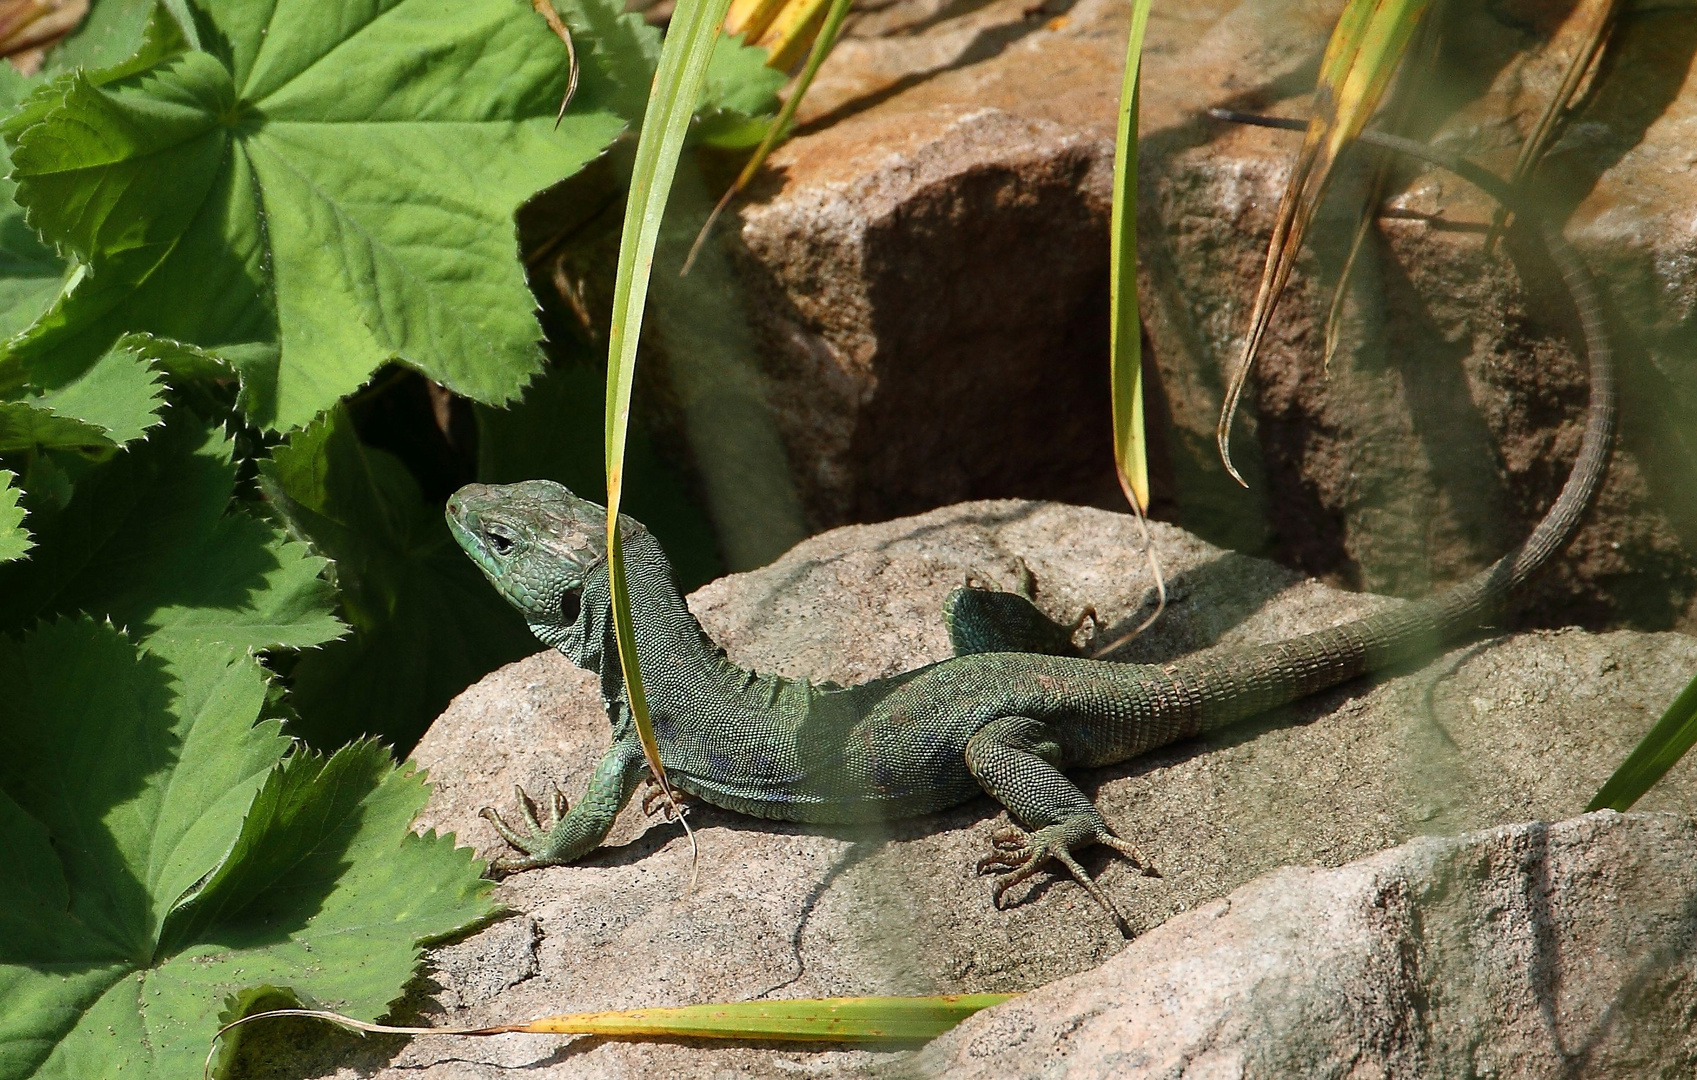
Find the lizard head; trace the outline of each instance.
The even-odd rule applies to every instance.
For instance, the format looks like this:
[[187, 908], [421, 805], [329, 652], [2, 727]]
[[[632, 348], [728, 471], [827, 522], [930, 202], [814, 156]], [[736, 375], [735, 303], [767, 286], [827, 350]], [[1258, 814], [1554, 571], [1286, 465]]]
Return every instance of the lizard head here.
[[551, 481], [535, 480], [509, 485], [466, 484], [447, 500], [446, 517], [454, 537], [503, 596], [522, 613], [534, 630], [562, 630], [576, 623], [580, 610], [582, 589], [589, 574], [606, 559], [606, 517], [604, 507], [575, 497], [567, 488]]

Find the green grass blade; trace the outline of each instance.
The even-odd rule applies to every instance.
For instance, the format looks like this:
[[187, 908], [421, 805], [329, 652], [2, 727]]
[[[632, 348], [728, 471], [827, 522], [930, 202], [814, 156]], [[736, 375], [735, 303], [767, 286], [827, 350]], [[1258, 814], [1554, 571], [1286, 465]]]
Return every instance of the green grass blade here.
[[616, 638], [634, 722], [651, 772], [664, 786], [665, 777], [648, 712], [635, 645], [618, 521], [636, 355], [657, 238], [690, 121], [702, 93], [708, 66], [730, 0], [679, 0], [666, 35], [636, 152], [620, 247], [610, 333], [605, 417], [610, 585]]
[[1140, 509], [1148, 508], [1149, 490], [1141, 372], [1141, 334], [1137, 280], [1137, 245], [1136, 241], [1138, 122], [1141, 53], [1151, 0], [1134, 0], [1132, 11], [1119, 110], [1112, 205], [1110, 280], [1111, 331], [1110, 364], [1115, 465], [1123, 492]]
[[587, 1034], [616, 1037], [680, 1037], [799, 1041], [858, 1042], [924, 1041], [943, 1034], [980, 1009], [1000, 1004], [1016, 994], [966, 994], [931, 997], [861, 997], [760, 1001], [561, 1015], [534, 1021], [520, 1029], [529, 1032]]
[[1587, 808], [1588, 812], [1602, 809], [1627, 810], [1697, 743], [1697, 677], [1676, 698], [1668, 709], [1592, 799]]

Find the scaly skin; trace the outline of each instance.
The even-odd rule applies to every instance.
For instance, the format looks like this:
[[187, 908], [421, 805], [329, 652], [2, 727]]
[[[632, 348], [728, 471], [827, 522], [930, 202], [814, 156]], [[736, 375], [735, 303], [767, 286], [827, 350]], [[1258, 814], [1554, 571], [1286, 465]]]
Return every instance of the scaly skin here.
[[[1008, 593], [955, 590], [946, 611], [959, 656], [892, 677], [846, 688], [749, 672], [730, 663], [687, 609], [660, 546], [638, 522], [621, 520], [636, 641], [662, 761], [674, 786], [706, 802], [752, 816], [812, 824], [924, 815], [988, 792], [1025, 827], [997, 831], [980, 871], [1001, 870], [994, 901], [1053, 860], [1065, 867], [1126, 930], [1125, 921], [1074, 858], [1078, 849], [1097, 843], [1148, 867], [1062, 770], [1111, 764], [1222, 727], [1336, 684], [1468, 640], [1500, 617], [1511, 594], [1569, 540], [1605, 474], [1615, 410], [1609, 349], [1588, 276], [1554, 228], [1544, 238], [1572, 293], [1585, 328], [1591, 373], [1590, 411], [1581, 451], [1560, 497], [1526, 541], [1476, 577], [1427, 600], [1282, 642], [1150, 667], [1063, 656], [1065, 636], [1027, 601]], [[570, 863], [597, 847], [647, 771], [631, 719], [613, 634], [605, 556], [605, 511], [549, 481], [500, 486], [469, 485], [449, 500], [448, 519], [458, 541], [543, 640], [598, 676], [614, 739], [575, 808], [556, 792], [544, 816], [520, 792], [521, 829], [488, 815], [520, 855], [495, 864], [503, 872]]]

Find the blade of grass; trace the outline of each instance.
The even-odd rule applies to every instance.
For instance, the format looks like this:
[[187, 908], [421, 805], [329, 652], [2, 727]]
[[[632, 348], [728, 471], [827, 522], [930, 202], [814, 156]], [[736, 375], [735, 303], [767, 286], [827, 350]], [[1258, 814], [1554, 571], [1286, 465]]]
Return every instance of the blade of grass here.
[[1586, 808], [1588, 812], [1602, 809], [1627, 810], [1697, 743], [1697, 677], [1675, 699], [1668, 709], [1596, 794]]
[[575, 96], [580, 76], [580, 69], [572, 34], [553, 6], [553, 0], [532, 0], [533, 9], [543, 18], [553, 32], [565, 46], [569, 65], [568, 82], [557, 113], [555, 127], [559, 127], [570, 103]]
[[609, 576], [616, 638], [632, 716], [649, 769], [676, 810], [676, 802], [659, 755], [642, 682], [623, 563], [619, 512], [636, 356], [658, 234], [691, 118], [702, 95], [706, 72], [730, 0], [679, 0], [664, 42], [636, 150], [618, 260], [610, 330], [605, 428]]
[[[1325, 324], [1322, 367], [1328, 371], [1337, 349], [1348, 287], [1368, 235], [1376, 221], [1393, 173], [1392, 159], [1381, 151], [1367, 194], [1360, 207], [1350, 248], [1334, 289]], [[1388, 127], [1394, 131], [1404, 124], [1425, 87], [1405, 77], [1393, 93], [1394, 100], [1388, 107]], [[1418, 36], [1408, 50], [1425, 66], [1430, 68], [1438, 46], [1438, 20], [1423, 20]]]
[[1018, 995], [986, 993], [921, 997], [861, 997], [777, 1000], [557, 1015], [519, 1024], [469, 1028], [406, 1027], [368, 1023], [325, 1010], [283, 1009], [256, 1013], [224, 1026], [212, 1037], [214, 1051], [220, 1038], [232, 1029], [258, 1020], [286, 1016], [320, 1019], [352, 1030], [382, 1034], [480, 1036], [517, 1033], [592, 1035], [617, 1038], [713, 1038], [770, 1041], [848, 1043], [916, 1043], [936, 1038], [979, 1010], [1004, 1002]]
[[1295, 264], [1300, 245], [1339, 154], [1368, 122], [1431, 0], [1349, 0], [1323, 55], [1312, 117], [1276, 217], [1263, 277], [1254, 301], [1248, 334], [1231, 378], [1217, 429], [1217, 444], [1227, 471], [1241, 484], [1245, 483], [1230, 459], [1230, 429], [1245, 384], [1275, 308]]
[[1151, 0], [1133, 0], [1119, 109], [1111, 216], [1110, 291], [1110, 368], [1115, 462], [1119, 481], [1126, 498], [1140, 511], [1148, 508], [1149, 487], [1141, 373], [1141, 328], [1138, 297], [1136, 224], [1137, 210], [1138, 121], [1141, 53]]
[[[1576, 101], [1589, 90], [1590, 76], [1596, 71], [1622, 5], [1620, 0], [1581, 0], [1568, 18], [1578, 24], [1579, 44], [1570, 60], [1558, 90], [1548, 103], [1522, 146], [1510, 177], [1510, 184], [1518, 188], [1535, 169], [1559, 130], [1560, 122], [1569, 115]], [[1508, 217], [1506, 209], [1499, 205], [1493, 215], [1491, 231], [1487, 238], [1487, 250], [1494, 246]]]
[[1145, 518], [1150, 498], [1143, 404], [1141, 330], [1137, 276], [1137, 178], [1141, 56], [1151, 0], [1134, 0], [1131, 13], [1118, 116], [1110, 236], [1110, 376], [1115, 466], [1120, 486], [1139, 523], [1144, 549], [1156, 587], [1157, 602], [1154, 611], [1133, 630], [1096, 649], [1092, 656], [1103, 657], [1139, 635], [1161, 617], [1167, 601], [1164, 576]]
[[787, 135], [797, 110], [820, 67], [833, 48], [850, 7], [851, 0], [832, 0], [824, 21], [814, 40], [806, 63], [793, 89], [769, 127], [764, 138], [730, 187], [720, 199], [704, 223], [679, 273], [688, 274], [696, 256], [723, 210], [751, 182], [780, 140]]

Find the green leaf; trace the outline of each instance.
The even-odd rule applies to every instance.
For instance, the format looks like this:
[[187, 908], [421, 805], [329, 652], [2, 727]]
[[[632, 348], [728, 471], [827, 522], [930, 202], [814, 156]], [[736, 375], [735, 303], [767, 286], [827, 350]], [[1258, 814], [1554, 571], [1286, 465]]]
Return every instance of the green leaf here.
[[0, 563], [20, 559], [30, 551], [35, 544], [28, 530], [22, 526], [27, 513], [19, 504], [19, 489], [13, 486], [14, 474], [7, 470], [0, 470]]
[[771, 118], [780, 108], [778, 93], [788, 79], [785, 74], [768, 66], [769, 54], [765, 48], [745, 43], [741, 36], [721, 36], [717, 42], [708, 68], [702, 100], [698, 107], [692, 138], [713, 146], [739, 148], [758, 144], [767, 132]]
[[606, 81], [605, 102], [616, 114], [633, 123], [642, 117], [660, 53], [662, 36], [637, 13], [627, 12], [621, 0], [582, 0], [567, 6], [560, 14], [577, 39], [579, 51]]
[[487, 887], [469, 853], [407, 828], [426, 791], [418, 779], [392, 767], [380, 748], [362, 745], [330, 761], [299, 754], [277, 766], [288, 744], [271, 721], [252, 726], [265, 697], [266, 676], [253, 659], [204, 649], [169, 661], [140, 650], [115, 628], [85, 620], [50, 623], [18, 642], [0, 641], [0, 678], [8, 688], [8, 709], [0, 715], [0, 836], [5, 836], [9, 870], [0, 880], [0, 989], [9, 1005], [0, 1015], [0, 1079], [124, 1076], [169, 1080], [196, 1075], [228, 1000], [251, 1000], [256, 986], [283, 986], [298, 1000], [332, 1002], [357, 1015], [376, 1016], [396, 997], [415, 967], [420, 943], [453, 932], [488, 914]]
[[[152, 0], [96, 0], [81, 24], [48, 54], [43, 70], [51, 74], [64, 73], [76, 68], [103, 69], [116, 65], [136, 55], [152, 19], [161, 5]], [[177, 22], [189, 23], [186, 7], [174, 1], [163, 6], [172, 8]]]
[[493, 591], [453, 541], [440, 507], [425, 503], [415, 481], [396, 457], [359, 443], [345, 412], [339, 408], [294, 436], [261, 465], [262, 482], [274, 508], [295, 535], [309, 539], [318, 551], [332, 558], [344, 614], [354, 630], [352, 637], [301, 657], [293, 672], [293, 703], [300, 716], [300, 733], [314, 745], [329, 749], [361, 734], [379, 735], [405, 752], [454, 695], [490, 670], [539, 650], [522, 618]]
[[66, 509], [39, 526], [39, 552], [27, 563], [0, 566], [0, 631], [26, 628], [38, 618], [80, 612], [109, 618], [140, 636], [151, 650], [175, 656], [211, 645], [248, 649], [313, 646], [338, 636], [343, 629], [331, 612], [332, 592], [321, 576], [325, 564], [298, 543], [287, 542], [272, 526], [229, 506], [237, 472], [229, 440], [182, 419], [83, 477]]
[[635, 363], [656, 244], [673, 180], [695, 106], [701, 99], [707, 71], [730, 0], [679, 0], [663, 48], [637, 147], [620, 244], [611, 319], [606, 390], [605, 445], [609, 575], [612, 610], [622, 671], [635, 727], [651, 772], [664, 787], [667, 780], [648, 714], [631, 619], [618, 524]]
[[297, 427], [367, 380], [376, 367], [395, 358], [474, 400], [501, 402], [514, 396], [541, 365], [533, 306], [518, 259], [512, 212], [523, 199], [586, 163], [626, 125], [616, 106], [621, 91], [597, 63], [586, 66], [578, 97], [557, 131], [554, 114], [568, 74], [559, 43], [538, 16], [506, 0], [365, 0], [340, 6], [331, 20], [314, 4], [205, 0], [189, 5], [208, 51], [183, 51], [129, 77], [109, 81], [100, 73], [69, 76], [31, 112], [32, 122], [10, 128], [19, 199], [44, 234], [85, 260], [88, 272], [64, 292], [55, 310], [12, 348], [25, 365], [64, 371], [89, 363], [125, 331], [141, 331], [213, 351], [241, 371], [244, 405], [256, 421], [275, 428]]
[[158, 425], [164, 404], [164, 385], [140, 347], [126, 338], [121, 340], [90, 367], [53, 391], [9, 402], [0, 402], [0, 452], [16, 452], [36, 448], [76, 448], [121, 446], [142, 437], [147, 430]]
[[[22, 330], [44, 311], [63, 285], [67, 271], [66, 261], [45, 244], [25, 222], [23, 209], [13, 200], [17, 185], [12, 179], [9, 151], [0, 146], [0, 339], [8, 338]], [[36, 86], [38, 81], [26, 79], [8, 64], [0, 68], [0, 115], [11, 112]]]
[[1587, 807], [1587, 812], [1609, 809], [1625, 812], [1697, 743], [1697, 679], [1693, 679], [1676, 698], [1663, 715], [1596, 794]]

